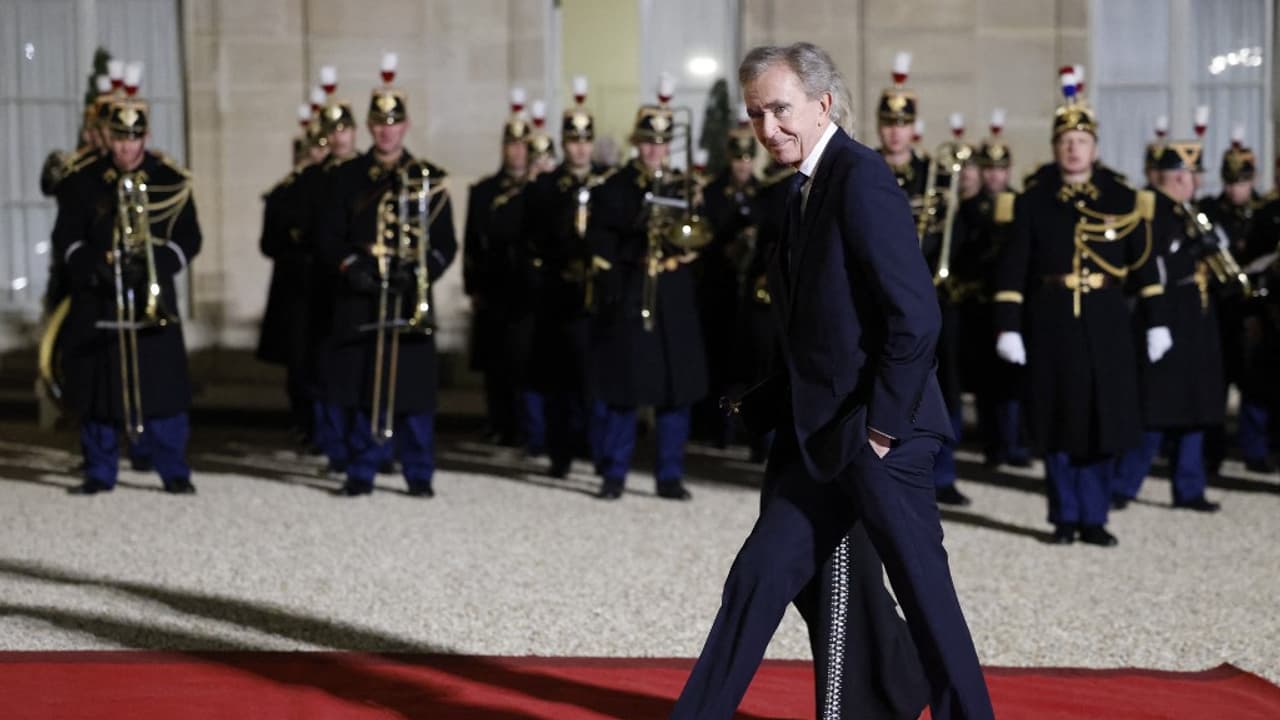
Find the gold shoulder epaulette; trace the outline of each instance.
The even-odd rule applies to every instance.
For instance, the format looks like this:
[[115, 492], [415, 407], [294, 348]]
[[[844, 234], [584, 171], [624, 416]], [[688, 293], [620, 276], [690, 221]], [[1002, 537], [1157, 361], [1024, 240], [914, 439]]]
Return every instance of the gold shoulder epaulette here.
[[163, 165], [185, 178], [190, 179], [191, 175], [190, 171], [176, 162], [172, 157], [161, 151], [152, 151], [159, 162]]
[[1150, 190], [1138, 190], [1136, 195], [1134, 212], [1143, 220], [1149, 222], [1152, 218], [1154, 214], [1155, 200], [1154, 192]]
[[994, 222], [998, 224], [1007, 224], [1013, 221], [1014, 215], [1014, 203], [1015, 197], [1013, 192], [1002, 192], [997, 195], [993, 216]]

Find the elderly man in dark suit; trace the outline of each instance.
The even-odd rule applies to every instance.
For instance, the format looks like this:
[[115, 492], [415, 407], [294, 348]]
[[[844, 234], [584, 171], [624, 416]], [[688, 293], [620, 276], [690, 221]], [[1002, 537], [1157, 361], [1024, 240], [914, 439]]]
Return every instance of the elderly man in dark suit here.
[[934, 353], [941, 319], [935, 292], [919, 248], [908, 204], [882, 158], [844, 133], [832, 120], [833, 104], [844, 101], [844, 82], [827, 53], [811, 44], [751, 50], [738, 69], [756, 135], [777, 161], [797, 167], [787, 208], [787, 230], [769, 268], [779, 326], [784, 369], [737, 407], [744, 416], [776, 419], [777, 436], [767, 471], [774, 489], [729, 573], [719, 614], [672, 717], [708, 719], [732, 717], [787, 606], [859, 521], [884, 561], [929, 680], [932, 718], [992, 718], [994, 713], [950, 574], [931, 477], [935, 453], [952, 431], [934, 372]]

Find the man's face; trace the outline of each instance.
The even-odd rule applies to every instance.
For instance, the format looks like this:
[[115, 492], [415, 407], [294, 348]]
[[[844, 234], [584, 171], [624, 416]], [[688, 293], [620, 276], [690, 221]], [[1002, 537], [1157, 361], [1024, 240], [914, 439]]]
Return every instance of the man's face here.
[[1224, 185], [1223, 191], [1230, 204], [1237, 206], [1243, 206], [1251, 200], [1253, 191], [1253, 185], [1251, 180], [1243, 180]]
[[1160, 172], [1159, 187], [1163, 192], [1176, 201], [1181, 202], [1190, 201], [1194, 196], [1196, 186], [1195, 173], [1185, 169], [1178, 170], [1165, 170]]
[[564, 143], [565, 152], [567, 161], [570, 166], [576, 168], [584, 168], [589, 166], [594, 148], [592, 141], [582, 140], [569, 140]]
[[641, 162], [650, 171], [655, 171], [664, 166], [669, 154], [669, 146], [664, 143], [641, 142], [637, 145]]
[[1149, 168], [1145, 170], [1145, 175], [1148, 187], [1152, 187], [1153, 188], [1158, 186], [1160, 174], [1159, 170], [1154, 168]]
[[970, 162], [962, 165], [959, 180], [959, 192], [962, 198], [970, 198], [977, 194], [981, 188], [981, 176], [978, 168], [974, 163]]
[[409, 128], [409, 123], [407, 119], [394, 124], [378, 123], [370, 123], [369, 127], [373, 140], [376, 153], [386, 156], [397, 155], [402, 151], [404, 138]]
[[528, 165], [528, 145], [522, 140], [504, 141], [503, 150], [503, 165], [510, 172], [521, 175], [526, 172]]
[[882, 124], [877, 127], [882, 149], [888, 154], [897, 155], [909, 151], [914, 135], [914, 130], [912, 126], [907, 124]]
[[752, 158], [734, 157], [730, 164], [732, 178], [735, 184], [742, 185], [746, 184], [752, 176], [754, 169], [754, 163]]
[[745, 104], [757, 138], [777, 162], [798, 167], [816, 145], [830, 119], [832, 99], [828, 92], [816, 98], [808, 98], [799, 77], [783, 62], [769, 67], [744, 89]]
[[1055, 160], [1064, 174], [1075, 175], [1088, 172], [1095, 161], [1097, 153], [1096, 140], [1092, 134], [1081, 130], [1070, 130], [1061, 134], [1054, 142]]
[[344, 157], [353, 153], [355, 149], [355, 143], [356, 137], [355, 128], [349, 127], [343, 127], [330, 133], [328, 137], [329, 146], [333, 154], [339, 157]]
[[318, 164], [323, 162], [328, 155], [328, 145], [310, 144], [307, 151], [308, 159], [311, 164]]
[[112, 155], [114, 165], [120, 170], [129, 171], [135, 169], [141, 164], [145, 150], [146, 137], [132, 137], [112, 135], [110, 139], [110, 151]]
[[992, 194], [1008, 191], [1010, 172], [1009, 168], [1003, 167], [986, 167], [981, 170], [982, 183], [985, 189]]

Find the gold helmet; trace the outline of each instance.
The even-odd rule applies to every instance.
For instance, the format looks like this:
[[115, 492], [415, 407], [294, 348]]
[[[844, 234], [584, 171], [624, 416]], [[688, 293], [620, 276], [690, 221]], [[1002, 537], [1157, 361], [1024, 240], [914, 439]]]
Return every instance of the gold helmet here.
[[320, 111], [321, 127], [323, 134], [328, 135], [339, 130], [356, 127], [356, 123], [353, 110], [349, 102], [336, 98], [337, 78], [336, 68], [332, 66], [323, 66], [320, 70], [320, 84], [325, 96], [325, 102]]
[[1256, 171], [1256, 157], [1252, 150], [1244, 146], [1245, 130], [1244, 125], [1238, 123], [1233, 127], [1231, 139], [1232, 145], [1224, 154], [1221, 166], [1221, 177], [1223, 182], [1227, 184], [1238, 182], [1251, 182], [1255, 179]]
[[122, 82], [124, 93], [122, 97], [113, 98], [108, 107], [106, 117], [106, 127], [112, 135], [117, 137], [136, 138], [144, 137], [148, 133], [150, 111], [148, 102], [136, 96], [140, 86], [143, 67], [142, 62], [130, 62], [125, 67]]
[[660, 75], [658, 90], [658, 103], [654, 105], [643, 105], [638, 109], [631, 138], [632, 143], [648, 143], [663, 144], [670, 143], [674, 136], [674, 119], [673, 112], [669, 104], [674, 95], [675, 83], [674, 77], [665, 72]]
[[1162, 151], [1168, 131], [1168, 117], [1165, 115], [1161, 115], [1156, 118], [1154, 129], [1155, 135], [1155, 140], [1146, 146], [1144, 157], [1144, 171], [1156, 170], [1158, 159]]
[[532, 130], [531, 124], [523, 112], [526, 99], [526, 91], [521, 87], [514, 87], [510, 93], [510, 114], [503, 128], [503, 143], [526, 142]]
[[405, 92], [393, 86], [398, 62], [397, 53], [387, 52], [383, 54], [380, 70], [382, 85], [374, 88], [371, 93], [370, 102], [367, 116], [370, 123], [376, 124], [391, 125], [405, 122], [408, 118]]
[[592, 115], [585, 109], [585, 101], [587, 96], [588, 82], [585, 76], [580, 75], [573, 78], [573, 91], [575, 103], [574, 107], [565, 110], [562, 119], [562, 142], [579, 141], [594, 141], [594, 121]]
[[1011, 153], [1008, 145], [1001, 137], [1006, 117], [1006, 112], [1004, 108], [995, 108], [992, 113], [990, 124], [990, 137], [979, 146], [976, 152], [976, 162], [980, 167], [1007, 168], [1011, 167]]
[[882, 90], [877, 111], [877, 120], [880, 125], [911, 125], [917, 120], [917, 97], [915, 93], [904, 86], [908, 78], [912, 55], [908, 52], [898, 52], [895, 57], [892, 74], [893, 86]]
[[534, 161], [554, 156], [555, 151], [554, 140], [545, 130], [546, 114], [545, 103], [541, 100], [534, 100], [531, 109], [533, 131], [528, 134], [526, 140], [529, 150], [530, 160]]
[[1083, 99], [1084, 84], [1083, 79], [1083, 66], [1063, 66], [1059, 72], [1061, 89], [1065, 101], [1055, 111], [1052, 135], [1054, 141], [1066, 132], [1074, 130], [1084, 131], [1097, 138], [1097, 120], [1092, 110]]

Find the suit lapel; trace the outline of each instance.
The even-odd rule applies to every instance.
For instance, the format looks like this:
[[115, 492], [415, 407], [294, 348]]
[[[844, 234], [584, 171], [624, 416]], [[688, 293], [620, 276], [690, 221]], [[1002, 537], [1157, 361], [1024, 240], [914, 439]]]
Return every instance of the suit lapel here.
[[[795, 305], [794, 295], [806, 276], [805, 267], [805, 259], [812, 254], [810, 250], [816, 236], [812, 231], [822, 211], [830, 183], [830, 178], [838, 148], [850, 140], [842, 129], [837, 129], [824, 149], [817, 168], [812, 179], [809, 195], [802, 214], [799, 230], [803, 238], [795, 267], [791, 268], [789, 293], [788, 310]], [[793, 243], [795, 238], [789, 238]]]

